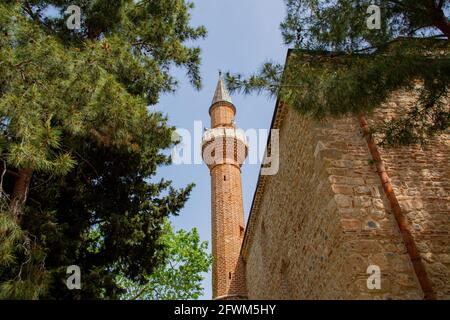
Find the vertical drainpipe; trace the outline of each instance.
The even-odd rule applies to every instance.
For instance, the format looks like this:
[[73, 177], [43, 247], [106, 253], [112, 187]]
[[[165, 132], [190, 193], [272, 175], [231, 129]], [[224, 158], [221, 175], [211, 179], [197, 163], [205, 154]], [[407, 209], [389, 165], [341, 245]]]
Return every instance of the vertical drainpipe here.
[[394, 191], [380, 154], [379, 150], [369, 129], [368, 123], [363, 113], [358, 116], [360, 126], [364, 135], [378, 174], [385, 194], [389, 202], [396, 221], [401, 233], [403, 241], [406, 247], [408, 255], [412, 263], [414, 271], [420, 284], [425, 300], [436, 300], [436, 296], [434, 292], [430, 281], [423, 262], [411, 232], [407, 218], [402, 212], [397, 198]]

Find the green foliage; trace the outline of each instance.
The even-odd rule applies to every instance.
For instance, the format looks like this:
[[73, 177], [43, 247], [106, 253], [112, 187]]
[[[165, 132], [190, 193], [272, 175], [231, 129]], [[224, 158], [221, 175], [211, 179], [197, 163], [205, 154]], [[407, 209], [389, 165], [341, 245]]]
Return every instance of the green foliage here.
[[[287, 14], [281, 28], [285, 42], [299, 48], [311, 50], [324, 50], [336, 52], [349, 52], [369, 48], [377, 48], [399, 37], [440, 35], [441, 31], [447, 37], [445, 26], [450, 27], [448, 19], [443, 12], [450, 9], [450, 2], [446, 0], [305, 0], [285, 0], [287, 8]], [[366, 9], [371, 5], [377, 5], [381, 10], [381, 26], [380, 30], [367, 28], [367, 19], [370, 15]]]
[[[169, 74], [173, 66], [185, 68], [192, 84], [200, 89], [200, 48], [186, 45], [207, 35], [204, 27], [190, 27], [190, 11], [194, 5], [183, 0], [132, 1], [82, 0], [30, 0], [26, 1], [1, 1], [0, 9], [0, 169], [5, 171], [1, 177], [0, 250], [0, 298], [30, 298], [67, 299], [118, 298], [122, 291], [116, 282], [116, 274], [121, 274], [132, 281], [144, 281], [163, 260], [165, 248], [159, 241], [164, 220], [171, 215], [176, 215], [187, 200], [193, 185], [180, 190], [173, 189], [170, 181], [153, 182], [158, 166], [171, 163], [162, 151], [173, 146], [171, 139], [174, 128], [168, 126], [166, 117], [160, 113], [148, 111], [147, 106], [158, 102], [160, 94], [174, 92], [178, 82]], [[13, 219], [8, 212], [17, 172], [23, 167], [33, 171], [27, 200], [23, 206], [20, 220]], [[68, 290], [65, 285], [66, 269], [70, 265], [79, 265], [82, 273], [82, 290]], [[68, 5], [80, 5], [82, 16], [81, 30], [69, 30], [66, 25]]]
[[[446, 130], [450, 125], [450, 108], [448, 104], [450, 76], [450, 23], [444, 12], [450, 10], [450, 1], [410, 0], [387, 1], [324, 0], [287, 0], [287, 16], [281, 27], [285, 42], [294, 46], [286, 66], [266, 62], [258, 72], [247, 78], [240, 74], [227, 74], [227, 81], [231, 91], [239, 91], [248, 94], [252, 92], [268, 92], [270, 96], [277, 96], [302, 113], [318, 118], [370, 112], [388, 100], [391, 93], [401, 89], [417, 91], [418, 99], [411, 110], [406, 110], [401, 117], [387, 122], [376, 131], [381, 137], [383, 143], [391, 145], [427, 142], [429, 138]], [[367, 26], [367, 7], [371, 4], [377, 4], [381, 7], [382, 29], [370, 30]]]
[[164, 252], [168, 254], [164, 258], [165, 262], [159, 265], [152, 274], [146, 277], [143, 284], [132, 281], [122, 276], [118, 277], [121, 284], [127, 291], [122, 295], [122, 299], [158, 300], [177, 300], [198, 299], [203, 293], [203, 289], [200, 284], [203, 279], [202, 273], [208, 272], [211, 266], [212, 258], [207, 252], [208, 242], [201, 242], [197, 230], [194, 229], [188, 232], [183, 230], [174, 232], [170, 223], [166, 220], [163, 230], [163, 234], [159, 240], [161, 244], [168, 249]]
[[46, 273], [42, 261], [42, 251], [37, 245], [17, 223], [8, 212], [8, 203], [6, 194], [2, 193], [0, 196], [0, 274], [3, 274], [7, 270], [15, 269], [17, 272], [14, 276], [6, 279], [0, 283], [0, 299], [8, 299], [12, 298], [19, 299], [37, 299], [41, 295], [45, 294], [47, 288], [46, 283]]

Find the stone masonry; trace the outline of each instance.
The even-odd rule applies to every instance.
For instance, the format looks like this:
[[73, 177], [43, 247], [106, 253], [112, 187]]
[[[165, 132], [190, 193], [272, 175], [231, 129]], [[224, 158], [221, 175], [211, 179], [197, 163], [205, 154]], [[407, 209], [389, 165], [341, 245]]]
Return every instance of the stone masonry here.
[[[241, 253], [246, 265], [246, 279], [249, 299], [424, 299], [424, 294], [387, 198], [357, 117], [352, 116], [320, 122], [309, 118], [283, 104], [278, 102], [272, 127], [280, 129], [280, 170], [275, 176], [260, 176]], [[425, 274], [437, 299], [450, 299], [450, 136], [448, 132], [435, 138], [429, 145], [379, 149], [402, 214], [406, 216], [408, 228], [420, 253], [419, 262], [425, 266]], [[396, 92], [389, 102], [367, 117], [370, 127], [397, 115], [414, 102], [414, 96], [409, 92]], [[381, 289], [369, 289], [367, 268], [372, 265], [380, 266], [381, 273]]]

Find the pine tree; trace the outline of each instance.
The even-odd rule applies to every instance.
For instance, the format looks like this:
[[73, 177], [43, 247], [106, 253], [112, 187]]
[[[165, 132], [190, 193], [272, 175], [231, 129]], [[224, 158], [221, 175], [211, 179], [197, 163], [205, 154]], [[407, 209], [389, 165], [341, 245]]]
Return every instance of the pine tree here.
[[[272, 96], [278, 96], [299, 111], [319, 118], [371, 112], [385, 102], [393, 92], [402, 89], [419, 91], [415, 106], [377, 130], [382, 142], [390, 145], [416, 143], [426, 143], [429, 138], [446, 130], [450, 125], [449, 87], [450, 79], [450, 50], [449, 46], [450, 24], [448, 16], [450, 5], [449, 0], [389, 0], [383, 1], [362, 0], [286, 0], [287, 15], [280, 28], [286, 44], [294, 46], [286, 66], [266, 62], [258, 72], [247, 78], [240, 74], [228, 75], [227, 80], [231, 90], [247, 93], [256, 92], [267, 92]], [[375, 4], [380, 10], [380, 29], [374, 28], [369, 24], [376, 18]], [[420, 83], [422, 87], [416, 88], [415, 83]]]
[[[172, 188], [169, 181], [151, 182], [158, 166], [171, 163], [162, 151], [172, 146], [171, 136], [174, 130], [161, 113], [149, 112], [147, 106], [157, 103], [160, 94], [174, 92], [178, 82], [169, 74], [172, 66], [184, 67], [193, 86], [200, 89], [201, 83], [199, 72], [200, 48], [187, 46], [186, 42], [202, 38], [207, 33], [203, 27], [189, 26], [192, 4], [182, 0], [136, 1], [79, 0], [19, 1], [11, 0], [0, 3], [0, 151], [1, 155], [0, 274], [0, 297], [15, 298], [116, 298], [121, 293], [114, 274], [119, 271], [134, 281], [144, 280], [161, 261], [163, 247], [158, 242], [164, 219], [179, 212], [187, 199], [192, 186], [179, 190]], [[84, 284], [81, 291], [68, 291], [64, 283], [66, 267], [73, 264], [80, 265]], [[69, 29], [66, 23], [72, 12], [65, 12], [70, 5], [77, 5], [81, 10], [80, 29]]]

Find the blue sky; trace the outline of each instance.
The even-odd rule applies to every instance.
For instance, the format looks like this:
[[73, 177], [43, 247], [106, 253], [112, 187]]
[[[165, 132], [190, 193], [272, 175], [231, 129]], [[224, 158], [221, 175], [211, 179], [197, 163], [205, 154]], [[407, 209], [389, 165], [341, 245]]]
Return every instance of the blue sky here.
[[[205, 127], [209, 127], [210, 123], [208, 112], [218, 78], [218, 70], [246, 73], [252, 73], [264, 62], [268, 60], [284, 62], [287, 50], [282, 41], [279, 26], [285, 15], [284, 0], [196, 0], [192, 18], [192, 25], [205, 25], [208, 31], [208, 37], [198, 43], [202, 49], [202, 66], [203, 90], [197, 91], [188, 83], [183, 70], [177, 70], [174, 74], [180, 81], [179, 89], [176, 94], [162, 96], [156, 109], [168, 114], [170, 124], [193, 132], [195, 121], [202, 121]], [[196, 184], [189, 201], [178, 217], [171, 218], [176, 228], [190, 229], [196, 227], [199, 231], [201, 238], [210, 242], [211, 233], [210, 186], [209, 172], [205, 164], [173, 165], [159, 169], [158, 176], [172, 180], [175, 187], [183, 187], [192, 182]], [[233, 101], [237, 109], [236, 122], [239, 128], [269, 129], [275, 102], [264, 96], [235, 96]], [[242, 174], [245, 220], [247, 220], [259, 171], [259, 164], [246, 164], [242, 169]], [[203, 284], [205, 289], [204, 299], [211, 299], [211, 276], [209, 272]]]

